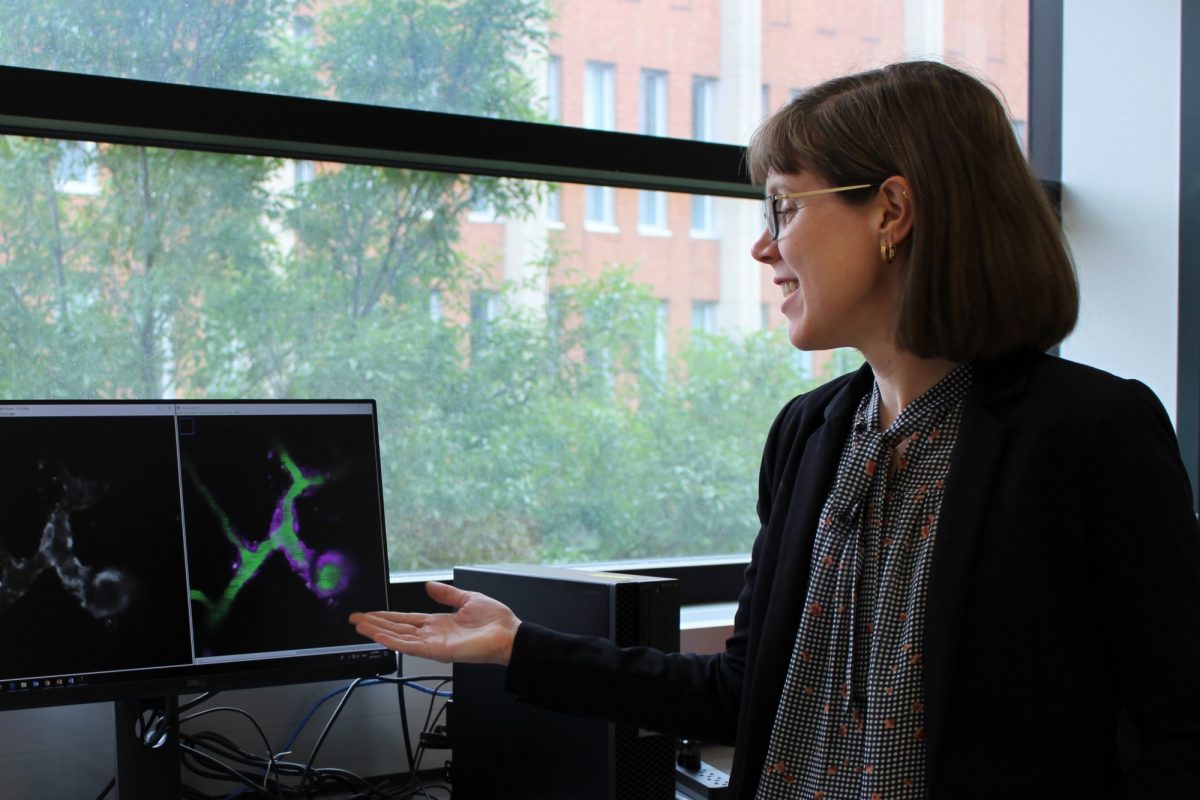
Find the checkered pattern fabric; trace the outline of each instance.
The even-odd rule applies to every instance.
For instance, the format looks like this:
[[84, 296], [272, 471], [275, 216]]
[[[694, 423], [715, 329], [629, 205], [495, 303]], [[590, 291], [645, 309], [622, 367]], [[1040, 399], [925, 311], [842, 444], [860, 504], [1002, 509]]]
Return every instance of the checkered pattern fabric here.
[[925, 797], [924, 696], [922, 686], [922, 637], [927, 587], [945, 482], [972, 374], [970, 365], [961, 365], [907, 407], [885, 431], [880, 431], [878, 384], [860, 402], [851, 434], [839, 461], [834, 487], [824, 504], [816, 533], [808, 592], [757, 795], [758, 800], [908, 800]]

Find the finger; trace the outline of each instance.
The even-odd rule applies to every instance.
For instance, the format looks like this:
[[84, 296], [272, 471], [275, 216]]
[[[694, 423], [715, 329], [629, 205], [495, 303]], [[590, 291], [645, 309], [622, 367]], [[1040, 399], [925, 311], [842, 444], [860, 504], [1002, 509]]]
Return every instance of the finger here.
[[354, 626], [357, 632], [372, 639], [378, 633], [387, 633], [391, 635], [416, 635], [421, 628], [414, 626], [396, 623], [380, 624], [369, 619], [362, 619]]
[[456, 609], [461, 608], [468, 600], [471, 593], [441, 582], [430, 581], [426, 583], [427, 594], [438, 603], [452, 607]]
[[361, 621], [373, 622], [377, 625], [387, 624], [396, 625], [411, 625], [416, 628], [429, 623], [435, 614], [420, 614], [405, 612], [367, 612], [350, 614], [350, 622], [356, 626]]

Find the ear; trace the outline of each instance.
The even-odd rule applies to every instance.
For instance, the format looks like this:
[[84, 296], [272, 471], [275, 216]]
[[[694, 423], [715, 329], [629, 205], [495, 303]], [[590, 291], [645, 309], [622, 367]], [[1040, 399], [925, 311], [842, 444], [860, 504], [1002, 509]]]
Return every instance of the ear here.
[[892, 176], [882, 182], [876, 196], [879, 241], [887, 241], [898, 247], [907, 239], [912, 230], [914, 215], [914, 200], [912, 188], [907, 179], [901, 176]]

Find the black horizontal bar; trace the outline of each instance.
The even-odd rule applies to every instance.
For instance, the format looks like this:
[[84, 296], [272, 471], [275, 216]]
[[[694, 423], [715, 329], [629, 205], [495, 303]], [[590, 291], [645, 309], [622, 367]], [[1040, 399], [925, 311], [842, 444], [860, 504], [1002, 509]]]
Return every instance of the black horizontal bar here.
[[[679, 581], [681, 606], [736, 602], [743, 586], [748, 557], [726, 559], [699, 558], [693, 561], [679, 560], [668, 563], [654, 562], [631, 562], [627, 564], [607, 564], [602, 567], [606, 571], [675, 579]], [[389, 602], [392, 609], [426, 613], [445, 610], [429, 599], [424, 590], [425, 577], [410, 577], [395, 575], [389, 589]], [[432, 578], [453, 584], [453, 580], [448, 572]]]
[[762, 193], [748, 182], [740, 146], [342, 102], [5, 66], [0, 66], [0, 133], [57, 137], [388, 166], [754, 198]]

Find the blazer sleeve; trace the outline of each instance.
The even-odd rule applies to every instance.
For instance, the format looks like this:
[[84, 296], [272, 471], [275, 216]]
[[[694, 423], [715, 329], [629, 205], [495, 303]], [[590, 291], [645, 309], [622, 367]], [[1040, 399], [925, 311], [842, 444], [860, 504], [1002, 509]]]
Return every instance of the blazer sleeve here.
[[1126, 380], [1102, 410], [1090, 434], [1086, 455], [1091, 535], [1087, 539], [1101, 626], [1115, 690], [1117, 718], [1129, 720], [1135, 730], [1132, 762], [1117, 796], [1128, 798], [1179, 798], [1200, 792], [1200, 530], [1193, 512], [1190, 482], [1180, 458], [1175, 434], [1165, 410], [1151, 391], [1139, 382]]

